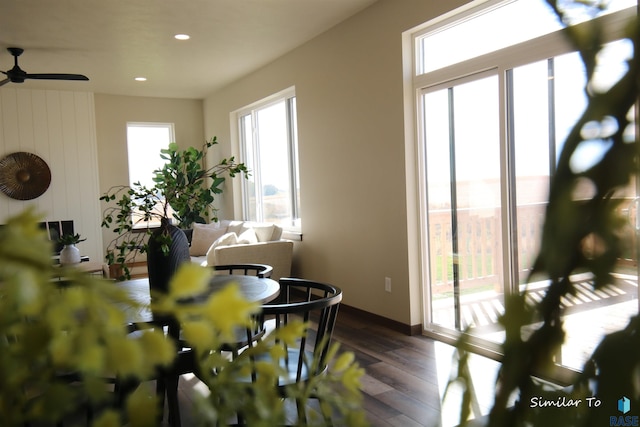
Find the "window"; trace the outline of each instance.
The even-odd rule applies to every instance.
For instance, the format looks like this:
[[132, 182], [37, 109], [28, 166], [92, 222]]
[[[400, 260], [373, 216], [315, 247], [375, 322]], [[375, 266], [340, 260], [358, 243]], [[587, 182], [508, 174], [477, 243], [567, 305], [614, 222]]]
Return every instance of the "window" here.
[[243, 180], [243, 215], [245, 220], [277, 223], [287, 231], [300, 232], [301, 220], [299, 211], [300, 199], [297, 147], [296, 99], [294, 89], [289, 89], [237, 112], [241, 153], [241, 159], [252, 172], [248, 180]]
[[[168, 148], [169, 144], [175, 140], [174, 135], [174, 125], [171, 123], [127, 123], [127, 140], [129, 183], [130, 186], [138, 182], [143, 186], [150, 187], [154, 186], [153, 177], [153, 171], [162, 168], [165, 162], [160, 156], [160, 150]], [[138, 218], [132, 218], [137, 227], [147, 227], [146, 222], [136, 222]], [[158, 220], [153, 219], [149, 225], [153, 226], [160, 225]]]
[[[505, 334], [497, 319], [504, 311], [504, 295], [524, 289], [522, 284], [537, 252], [549, 185], [564, 139], [587, 105], [584, 90], [586, 74], [578, 53], [566, 41], [561, 27], [543, 0], [489, 1], [413, 33], [415, 69], [413, 79], [417, 125], [416, 152], [420, 154], [419, 175], [422, 258], [425, 328], [436, 336], [447, 336], [468, 329], [472, 340], [482, 348], [498, 351]], [[556, 359], [561, 366], [578, 370], [604, 334], [621, 328], [638, 310], [638, 271], [629, 267], [637, 256], [631, 253], [620, 261], [610, 294], [594, 292], [588, 278], [577, 278], [579, 294], [566, 304], [564, 320], [568, 337]], [[636, 13], [637, 1], [612, 0], [608, 14], [595, 18], [611, 31], [601, 52], [591, 88], [605, 88], [613, 84], [626, 70], [626, 60], [632, 55], [629, 40], [619, 39], [615, 27]], [[586, 145], [572, 157], [572, 168], [584, 168], [604, 153], [607, 146], [601, 142]], [[634, 234], [637, 189], [632, 184], [617, 196], [629, 214], [629, 233]], [[546, 282], [529, 284], [527, 295], [536, 300], [545, 290]], [[585, 17], [576, 15], [575, 22], [583, 22]], [[580, 198], [582, 189], [576, 189], [575, 197]], [[482, 31], [477, 28], [492, 28], [496, 31]]]
[[[563, 26], [546, 3], [539, 0], [511, 0], [509, 1], [492, 1], [480, 11], [463, 17], [458, 16], [454, 22], [443, 22], [442, 24], [430, 26], [428, 31], [420, 36], [417, 41], [418, 52], [417, 73], [422, 74], [442, 68], [491, 52], [560, 30]], [[611, 0], [606, 9], [599, 11], [598, 16], [610, 13], [636, 5], [636, 0]], [[572, 25], [594, 18], [581, 14], [581, 8], [576, 8], [571, 17]], [[486, 31], [487, 28], [496, 28], [499, 24], [500, 31]]]
[[127, 140], [129, 175], [129, 182], [131, 186], [134, 182], [139, 182], [143, 185], [150, 187], [154, 185], [152, 178], [154, 170], [162, 168], [165, 162], [160, 156], [160, 150], [168, 148], [169, 144], [174, 141], [174, 126], [170, 123], [127, 123]]

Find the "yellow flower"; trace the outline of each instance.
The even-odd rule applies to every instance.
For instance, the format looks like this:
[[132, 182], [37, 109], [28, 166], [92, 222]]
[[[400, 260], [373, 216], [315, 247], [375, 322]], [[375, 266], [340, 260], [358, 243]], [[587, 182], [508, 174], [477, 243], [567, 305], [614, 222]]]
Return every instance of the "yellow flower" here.
[[62, 302], [67, 310], [71, 311], [83, 308], [87, 306], [87, 302], [85, 298], [85, 289], [78, 287], [71, 287], [64, 290], [62, 294]]
[[258, 378], [270, 383], [273, 384], [278, 375], [276, 368], [277, 365], [273, 363], [264, 361], [257, 361], [253, 366], [256, 372]]
[[303, 337], [305, 335], [308, 324], [301, 321], [292, 321], [285, 326], [280, 328], [276, 331], [278, 338], [282, 340], [286, 344], [291, 346], [296, 344], [299, 338]]
[[96, 419], [92, 425], [94, 427], [121, 427], [120, 418], [120, 414], [113, 410], [104, 410], [100, 415], [98, 419]]
[[282, 343], [274, 343], [269, 349], [269, 353], [273, 359], [274, 360], [278, 360], [283, 358], [287, 356], [287, 352]]
[[219, 332], [223, 340], [233, 339], [234, 328], [240, 326], [246, 326], [250, 325], [251, 319], [251, 315], [259, 311], [259, 304], [249, 302], [244, 298], [236, 284], [231, 284], [210, 297], [206, 304], [204, 313]]
[[153, 366], [162, 365], [167, 365], [171, 363], [175, 357], [176, 353], [175, 347], [171, 341], [167, 340], [163, 332], [156, 330], [148, 330], [142, 332], [139, 341], [142, 347], [142, 350], [145, 355], [145, 363]]
[[182, 330], [186, 341], [195, 347], [201, 349], [212, 349], [214, 346], [214, 332], [210, 324], [204, 321], [187, 321], [182, 324]]
[[79, 367], [82, 372], [89, 372], [97, 374], [103, 371], [104, 367], [104, 349], [100, 346], [96, 344], [92, 344], [87, 346], [83, 348], [78, 356], [78, 363]]
[[14, 289], [17, 289], [18, 301], [21, 305], [20, 310], [21, 308], [23, 314], [28, 315], [36, 315], [42, 308], [42, 299], [41, 288], [38, 284], [38, 277], [31, 271], [19, 272], [16, 282], [20, 285]]
[[134, 393], [128, 397], [126, 405], [127, 407], [127, 412], [131, 427], [154, 427], [157, 421], [156, 416], [158, 408], [157, 398], [145, 391], [144, 387], [138, 387]]
[[68, 334], [56, 334], [53, 338], [49, 345], [49, 351], [53, 362], [56, 366], [60, 366], [69, 361], [71, 357], [72, 342]]
[[194, 296], [201, 294], [206, 290], [212, 274], [212, 270], [193, 263], [184, 263], [172, 277], [169, 284], [170, 290], [170, 294], [176, 299]]
[[343, 374], [342, 378], [341, 378], [343, 386], [348, 390], [353, 393], [358, 393], [361, 387], [361, 377], [365, 374], [365, 370], [356, 365], [351, 365]]
[[351, 352], [346, 352], [341, 354], [335, 362], [332, 370], [337, 373], [338, 373], [348, 368], [353, 362], [355, 358], [354, 354]]
[[109, 351], [108, 355], [111, 368], [118, 374], [125, 376], [131, 374], [135, 375], [143, 369], [143, 355], [141, 349], [134, 341], [134, 340], [123, 337], [113, 337], [107, 341], [107, 347]]

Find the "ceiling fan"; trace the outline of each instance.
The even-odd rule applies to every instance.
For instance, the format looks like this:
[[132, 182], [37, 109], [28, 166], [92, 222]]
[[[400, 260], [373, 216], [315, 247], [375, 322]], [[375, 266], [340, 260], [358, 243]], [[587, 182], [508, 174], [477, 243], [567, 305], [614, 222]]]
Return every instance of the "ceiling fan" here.
[[13, 47], [9, 47], [8, 50], [14, 58], [14, 67], [7, 71], [0, 71], [0, 72], [8, 77], [0, 82], [0, 87], [10, 82], [15, 83], [22, 83], [27, 79], [56, 80], [75, 80], [86, 81], [90, 80], [86, 76], [78, 74], [47, 73], [41, 74], [29, 74], [22, 70], [18, 65], [18, 57], [25, 51], [21, 48]]

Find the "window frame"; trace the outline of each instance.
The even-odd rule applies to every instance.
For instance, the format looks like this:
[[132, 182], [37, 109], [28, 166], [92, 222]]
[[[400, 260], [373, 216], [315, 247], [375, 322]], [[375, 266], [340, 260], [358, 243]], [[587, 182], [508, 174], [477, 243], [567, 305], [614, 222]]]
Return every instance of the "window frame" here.
[[[245, 163], [249, 156], [245, 142], [246, 137], [242, 119], [250, 115], [252, 128], [251, 145], [253, 149], [251, 156], [259, 169], [259, 144], [255, 125], [258, 111], [269, 107], [284, 101], [286, 110], [287, 154], [286, 164], [289, 170], [289, 186], [291, 190], [289, 200], [289, 207], [291, 211], [291, 223], [287, 225], [282, 225], [284, 232], [283, 237], [294, 240], [302, 240], [300, 205], [300, 190], [299, 173], [296, 98], [295, 87], [292, 86], [246, 106], [232, 113], [232, 120], [235, 124], [237, 146], [239, 153], [240, 160]], [[250, 185], [248, 181], [242, 180], [239, 211], [240, 210], [243, 220], [251, 220]], [[262, 207], [262, 194], [256, 191], [256, 221], [264, 222]], [[251, 170], [251, 174], [256, 181], [255, 186], [261, 188], [260, 175]]]
[[[132, 164], [130, 154], [129, 127], [154, 128], [163, 128], [169, 130], [169, 140], [164, 148], [168, 148], [168, 144], [175, 141], [175, 123], [165, 122], [134, 122], [126, 122], [127, 140], [127, 163], [128, 183], [129, 187], [133, 185], [133, 181], [131, 178], [131, 168]], [[139, 230], [152, 229], [160, 227], [160, 220], [155, 218], [149, 221], [131, 219], [134, 231]], [[158, 158], [160, 158], [160, 151], [157, 152]]]
[[[421, 69], [421, 39], [430, 33], [462, 21], [513, 0], [486, 0], [473, 2], [404, 33], [405, 71], [405, 101], [406, 115], [405, 128], [407, 132], [406, 151], [407, 170], [406, 181], [409, 195], [407, 216], [409, 237], [409, 249], [416, 253], [410, 260], [411, 289], [420, 297], [423, 333], [446, 342], [459, 336], [450, 330], [440, 330], [431, 323], [431, 298], [429, 290], [429, 248], [428, 235], [429, 225], [425, 208], [427, 200], [426, 159], [425, 139], [423, 133], [423, 110], [420, 102], [422, 94], [465, 81], [474, 80], [483, 73], [497, 73], [500, 82], [499, 95], [502, 100], [500, 113], [502, 148], [500, 163], [502, 172], [503, 204], [506, 210], [513, 203], [511, 191], [508, 185], [511, 150], [508, 136], [505, 86], [509, 70], [522, 66], [575, 51], [575, 47], [568, 42], [563, 30], [550, 33], [451, 65], [425, 73]], [[637, 8], [632, 7], [596, 18], [609, 30], [603, 43], [607, 43], [620, 38], [623, 25], [629, 17], [637, 15]], [[497, 359], [501, 357], [500, 348], [471, 337], [471, 341], [476, 347], [478, 353]], [[511, 235], [510, 222], [506, 220], [507, 213], [503, 213], [503, 253], [510, 258], [513, 242], [509, 240]], [[503, 278], [511, 282], [504, 287], [517, 288], [510, 267], [514, 261], [508, 257], [504, 263]], [[559, 378], [566, 374], [566, 370], [560, 368]], [[586, 27], [589, 23], [575, 25]]]

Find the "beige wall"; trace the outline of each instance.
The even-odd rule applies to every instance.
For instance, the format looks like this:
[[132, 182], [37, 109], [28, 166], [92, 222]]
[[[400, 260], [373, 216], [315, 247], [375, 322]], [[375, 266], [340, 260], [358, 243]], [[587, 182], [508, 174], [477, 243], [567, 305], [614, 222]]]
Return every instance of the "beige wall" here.
[[[96, 128], [98, 147], [98, 166], [100, 182], [100, 195], [104, 193], [114, 186], [128, 184], [128, 169], [126, 127], [127, 122], [151, 122], [174, 123], [176, 141], [181, 147], [185, 148], [189, 146], [200, 147], [209, 136], [205, 137], [204, 133], [202, 101], [189, 99], [174, 99], [135, 97], [95, 94]], [[110, 229], [102, 231], [104, 246], [108, 245], [114, 236]], [[101, 208], [105, 208], [104, 203]]]
[[[253, 74], [209, 96], [204, 103], [205, 129], [227, 141], [231, 139], [230, 112], [290, 86], [296, 86], [297, 100], [303, 241], [296, 243], [295, 273], [301, 277], [331, 282], [343, 288], [345, 304], [407, 324], [416, 325], [421, 323], [419, 287], [416, 283], [409, 285], [409, 267], [406, 184], [405, 179], [405, 145], [403, 87], [402, 32], [466, 2], [461, 0], [448, 2], [423, 0], [383, 0]], [[392, 278], [392, 294], [384, 291], [385, 276]]]

